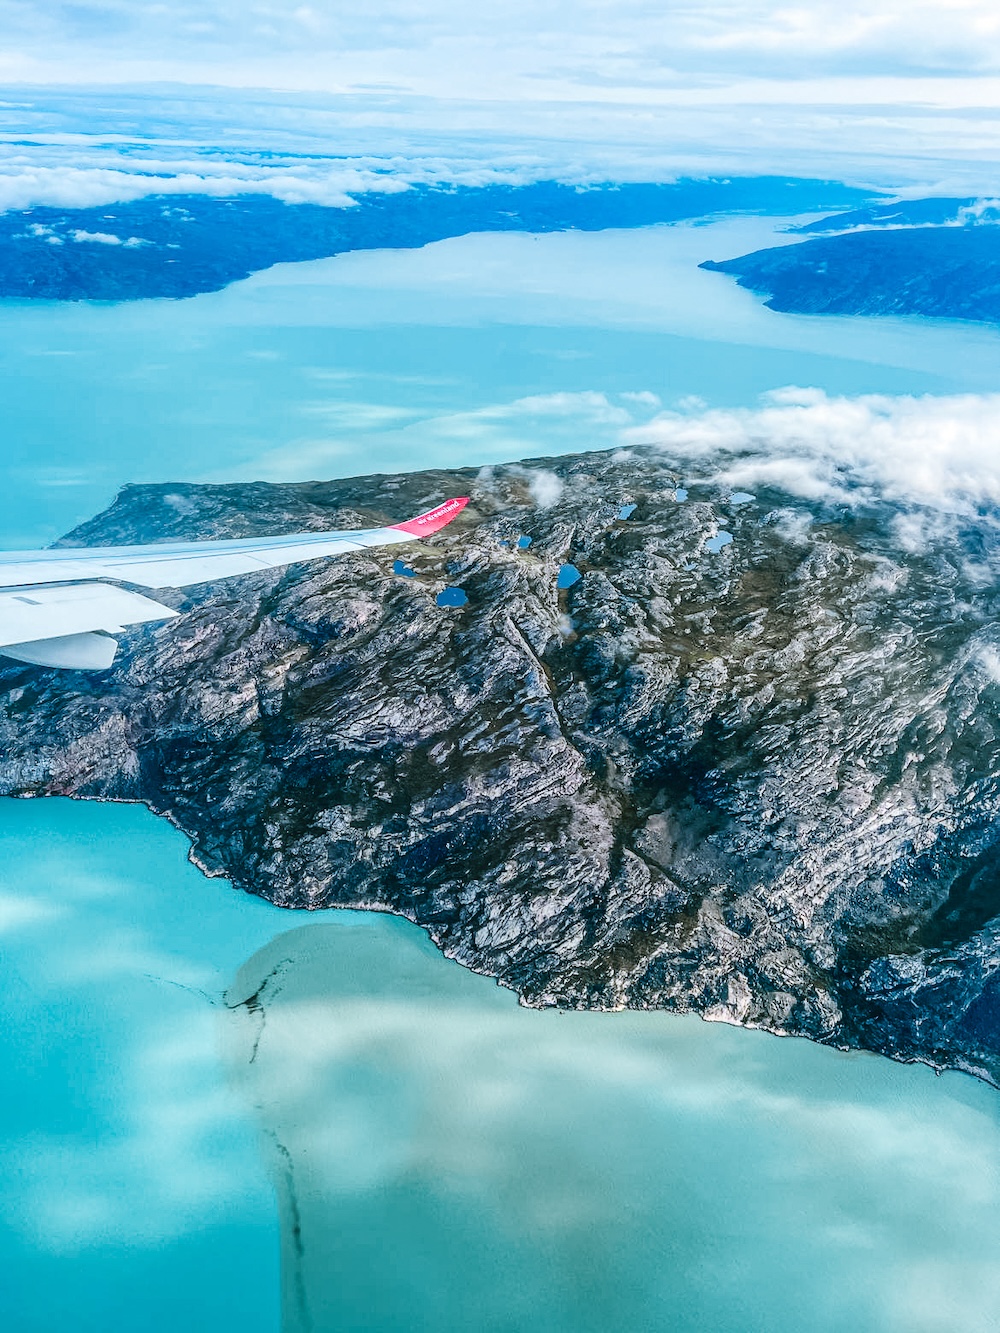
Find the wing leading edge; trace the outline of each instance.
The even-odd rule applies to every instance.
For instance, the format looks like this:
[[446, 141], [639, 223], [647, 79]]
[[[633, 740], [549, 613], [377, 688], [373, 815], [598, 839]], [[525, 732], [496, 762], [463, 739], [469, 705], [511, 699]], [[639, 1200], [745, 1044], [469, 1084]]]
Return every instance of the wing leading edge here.
[[0, 552], [0, 654], [36, 664], [103, 670], [112, 663], [117, 643], [110, 636], [130, 625], [172, 618], [178, 613], [152, 599], [116, 586], [119, 582], [147, 589], [189, 586], [292, 563], [416, 540], [430, 535], [447, 525], [465, 508], [469, 498], [453, 498], [409, 521], [388, 527], [347, 531], [297, 533], [279, 537], [97, 548], [58, 548], [34, 552]]

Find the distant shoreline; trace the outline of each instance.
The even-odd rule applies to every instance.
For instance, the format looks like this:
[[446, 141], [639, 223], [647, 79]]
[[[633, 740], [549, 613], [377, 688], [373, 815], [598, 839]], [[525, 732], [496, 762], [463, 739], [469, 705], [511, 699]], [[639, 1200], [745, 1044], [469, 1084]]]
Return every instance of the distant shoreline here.
[[155, 298], [184, 298], [218, 290], [277, 263], [315, 260], [360, 249], [413, 248], [473, 232], [586, 230], [645, 226], [696, 219], [725, 212], [783, 216], [848, 208], [871, 198], [870, 192], [832, 182], [767, 177], [679, 180], [671, 184], [607, 184], [585, 189], [550, 181], [521, 186], [500, 185], [397, 188], [388, 176], [385, 192], [359, 193], [352, 207], [286, 204], [265, 193], [222, 198], [201, 194], [162, 194], [94, 208], [37, 207], [0, 214], [0, 299], [76, 301], [125, 301]]

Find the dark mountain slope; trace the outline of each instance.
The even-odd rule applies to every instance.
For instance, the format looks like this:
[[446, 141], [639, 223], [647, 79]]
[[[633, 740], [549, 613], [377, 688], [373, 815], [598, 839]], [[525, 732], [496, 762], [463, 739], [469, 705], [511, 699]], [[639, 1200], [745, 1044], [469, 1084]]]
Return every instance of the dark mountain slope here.
[[1000, 227], [985, 225], [965, 227], [928, 227], [859, 231], [756, 252], [728, 261], [703, 263], [700, 267], [735, 276], [740, 286], [767, 297], [765, 304], [777, 311], [805, 314], [929, 316], [1000, 323]]

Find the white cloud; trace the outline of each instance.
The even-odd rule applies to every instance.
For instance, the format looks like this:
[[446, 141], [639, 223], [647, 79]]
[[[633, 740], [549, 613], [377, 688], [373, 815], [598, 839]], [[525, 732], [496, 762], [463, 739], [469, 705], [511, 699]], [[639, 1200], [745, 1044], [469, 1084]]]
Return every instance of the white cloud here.
[[81, 243], [96, 243], [114, 246], [122, 245], [122, 239], [113, 234], [98, 232], [91, 232], [75, 228], [70, 234], [74, 242]]
[[[304, 405], [300, 413], [311, 422], [318, 420], [330, 432], [326, 438], [311, 434], [240, 465], [240, 476], [249, 473], [264, 479], [285, 481], [327, 475], [372, 444], [385, 468], [412, 468], [414, 459], [434, 458], [439, 466], [465, 466], [471, 458], [485, 463], [569, 452], [585, 448], [613, 448], [622, 430], [648, 414], [653, 396], [640, 391], [630, 396], [640, 410], [632, 414], [599, 391], [582, 391], [532, 395], [509, 402], [441, 414], [423, 409], [337, 399]], [[558, 497], [550, 484], [540, 480], [536, 502], [551, 505]], [[230, 472], [212, 473], [205, 480], [230, 480]]]
[[660, 83], [687, 75], [779, 75], [795, 79], [820, 72], [933, 74], [1000, 70], [1000, 22], [989, 0], [818, 0], [797, 7], [768, 0], [714, 0], [695, 6], [688, 0], [539, 0], [508, 0], [502, 5], [467, 6], [456, 0], [376, 0], [358, 8], [324, 0], [310, 4], [182, 0], [140, 7], [125, 0], [91, 0], [90, 4], [53, 6], [42, 0], [14, 0], [6, 5], [8, 64], [31, 70], [66, 61], [68, 49], [92, 51], [97, 68], [147, 71], [145, 77], [190, 78], [192, 66], [228, 72], [231, 78], [264, 86], [260, 69], [272, 68], [271, 85], [413, 87], [425, 90], [428, 79], [474, 86], [487, 97], [534, 79], [557, 86]]
[[540, 470], [530, 473], [529, 489], [532, 497], [539, 508], [548, 508], [557, 503], [563, 493], [563, 481], [554, 473], [547, 470]]
[[[583, 416], [595, 423], [624, 425], [630, 423], [632, 419], [628, 411], [612, 404], [605, 393], [594, 391], [577, 392], [554, 392], [542, 395], [528, 396], [514, 401], [505, 412], [495, 409], [498, 415], [552, 417]], [[654, 395], [622, 395], [623, 399], [629, 397], [646, 405]]]
[[[406, 468], [431, 449], [439, 466], [498, 463], [589, 449], [621, 449], [624, 462], [633, 446], [654, 444], [691, 479], [696, 477], [731, 494], [773, 488], [807, 501], [854, 504], [884, 501], [915, 507], [895, 515], [892, 530], [901, 549], [923, 550], [931, 539], [953, 531], [955, 515], [971, 517], [1000, 506], [1000, 394], [837, 397], [814, 388], [783, 388], [767, 393], [754, 408], [708, 408], [700, 399], [688, 399], [685, 410], [660, 411], [645, 422], [656, 396], [642, 391], [617, 395], [635, 409], [631, 412], [598, 391], [550, 393], [443, 415], [423, 409], [344, 400], [310, 404], [302, 410], [307, 421], [319, 420], [329, 435], [310, 434], [241, 464], [241, 472], [279, 481], [326, 475], [370, 444], [388, 467]], [[535, 502], [545, 507], [558, 501], [562, 486], [549, 470], [525, 468]], [[212, 473], [207, 480], [230, 480], [230, 472]]]
[[648, 424], [623, 431], [625, 442], [657, 444], [675, 459], [696, 461], [710, 468], [719, 484], [749, 489], [770, 484], [807, 499], [850, 503], [878, 498], [921, 505], [951, 513], [972, 513], [981, 506], [1000, 506], [1000, 395], [832, 397], [817, 389], [786, 388], [766, 395], [759, 407], [661, 413]]
[[[486, 102], [490, 83], [485, 74], [464, 90], [453, 85], [451, 61], [423, 88], [386, 95], [344, 80], [317, 84], [322, 93], [218, 87], [24, 89], [25, 101], [0, 107], [0, 209], [100, 206], [155, 194], [268, 194], [287, 202], [345, 206], [361, 191], [403, 189], [410, 183], [482, 184], [553, 179], [582, 184], [610, 180], [673, 180], [679, 175], [775, 173], [847, 178], [911, 191], [990, 196], [1000, 191], [997, 163], [1000, 79], [840, 78], [830, 80], [733, 78], [717, 74], [666, 72], [660, 88], [648, 83], [610, 87], [595, 62], [563, 88], [531, 76]], [[213, 79], [222, 84], [240, 83], [242, 66], [211, 71], [194, 61], [156, 77]], [[278, 65], [256, 71], [255, 83], [279, 82], [291, 89], [309, 86], [308, 79], [280, 78]], [[76, 53], [72, 60], [92, 78], [121, 78]], [[72, 81], [72, 72], [52, 70], [51, 77]]]
[[[222, 156], [199, 163], [197, 172], [189, 169], [185, 158], [130, 165], [110, 151], [114, 167], [81, 165], [95, 150], [83, 143], [71, 151], [61, 145], [55, 153], [34, 149], [34, 161], [25, 163], [23, 150], [5, 155], [0, 144], [0, 212], [39, 206], [86, 208], [125, 202], [153, 195], [181, 195], [198, 194], [224, 198], [236, 195], [269, 195], [288, 203], [315, 203], [340, 207], [352, 204], [352, 195], [375, 189], [389, 193], [407, 188], [408, 182], [434, 175], [417, 164], [414, 169], [401, 162], [399, 176], [391, 179], [366, 164], [332, 167], [327, 163], [300, 163], [293, 169], [276, 166], [263, 167], [232, 161]], [[37, 160], [46, 156], [75, 159], [55, 165], [43, 165]], [[94, 239], [95, 234], [78, 233], [73, 239]]]

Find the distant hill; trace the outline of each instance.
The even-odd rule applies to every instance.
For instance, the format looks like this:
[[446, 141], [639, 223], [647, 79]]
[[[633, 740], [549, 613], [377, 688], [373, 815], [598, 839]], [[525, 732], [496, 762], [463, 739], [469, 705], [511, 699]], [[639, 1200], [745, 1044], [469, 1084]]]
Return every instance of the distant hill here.
[[777, 311], [806, 314], [927, 316], [1000, 323], [1000, 225], [951, 225], [850, 231], [836, 236], [763, 250], [721, 262], [706, 261], [700, 267], [734, 276], [741, 287], [766, 297], [765, 305]]
[[862, 227], [893, 228], [919, 226], [979, 226], [1000, 223], [1000, 200], [971, 197], [959, 198], [930, 198], [878, 204], [822, 218], [793, 229], [797, 234], [841, 232]]
[[586, 189], [549, 181], [525, 186], [427, 187], [399, 190], [359, 195], [354, 206], [330, 207], [306, 203], [289, 205], [264, 194], [222, 199], [199, 195], [160, 195], [104, 207], [77, 209], [42, 207], [0, 214], [0, 298], [117, 301], [153, 297], [186, 297], [218, 289], [277, 263], [312, 260], [358, 249], [416, 247], [469, 232], [586, 230], [635, 227], [737, 212], [783, 216], [862, 205], [871, 193], [832, 182], [766, 177], [680, 181], [668, 184], [602, 185]]

